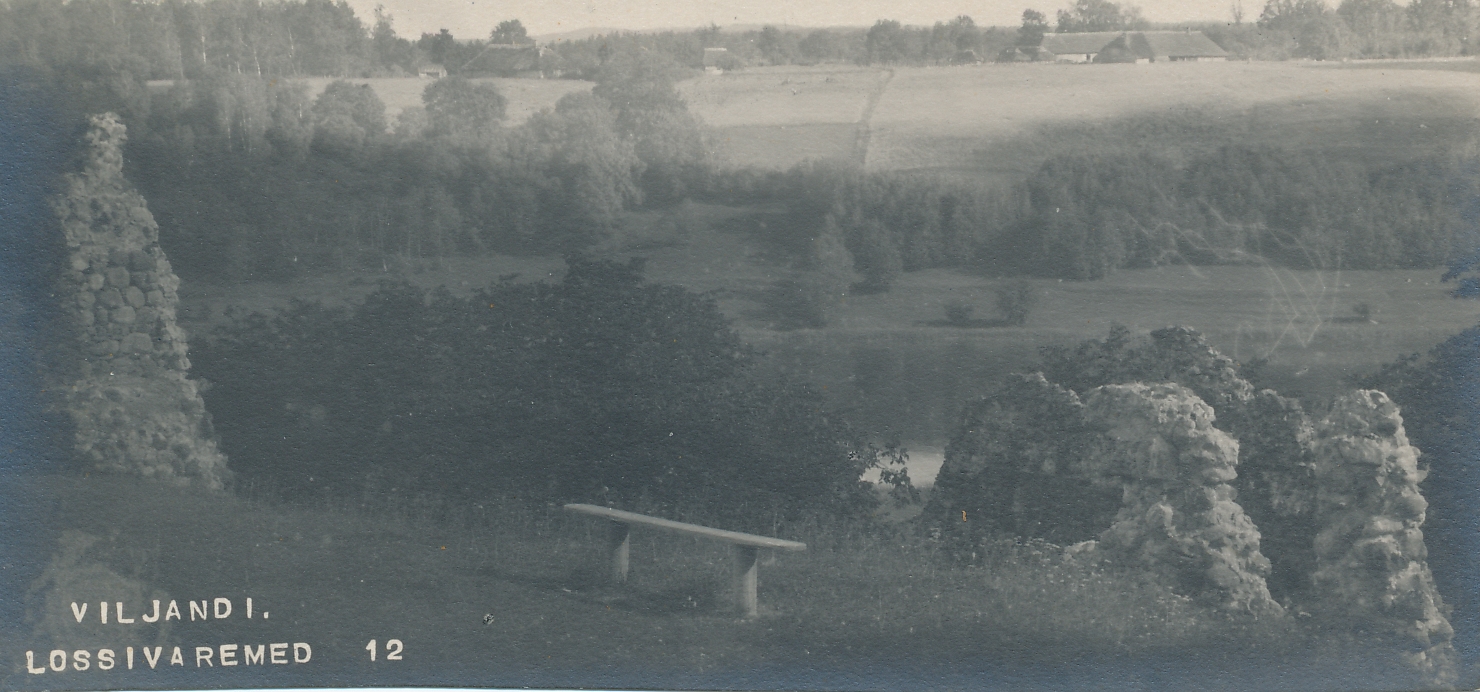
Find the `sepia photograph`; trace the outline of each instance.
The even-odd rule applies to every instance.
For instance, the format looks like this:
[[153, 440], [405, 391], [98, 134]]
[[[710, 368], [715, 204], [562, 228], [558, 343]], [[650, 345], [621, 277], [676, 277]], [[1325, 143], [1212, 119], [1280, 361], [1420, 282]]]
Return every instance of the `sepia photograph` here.
[[1470, 0], [821, 0], [0, 0], [0, 690], [52, 691], [430, 688], [881, 692], [1034, 690], [1348, 692], [1480, 689], [1480, 4]]

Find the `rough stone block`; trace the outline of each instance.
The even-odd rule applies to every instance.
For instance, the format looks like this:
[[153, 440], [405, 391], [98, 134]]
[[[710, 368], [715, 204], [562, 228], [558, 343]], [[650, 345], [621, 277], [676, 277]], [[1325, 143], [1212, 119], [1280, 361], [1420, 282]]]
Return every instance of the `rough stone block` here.
[[104, 306], [110, 308], [118, 307], [124, 304], [121, 292], [117, 289], [111, 286], [104, 289], [97, 294], [97, 300]]
[[126, 268], [116, 266], [106, 270], [106, 277], [109, 285], [121, 291], [127, 288], [130, 284], [130, 274]]
[[112, 322], [123, 325], [130, 325], [135, 321], [136, 317], [135, 310], [131, 307], [126, 305], [113, 309], [111, 316]]
[[130, 353], [143, 353], [152, 350], [153, 345], [153, 341], [148, 334], [136, 332], [128, 334], [121, 342], [120, 347], [122, 351]]
[[129, 286], [123, 293], [123, 299], [128, 305], [136, 308], [143, 307], [146, 303], [146, 298], [144, 293], [136, 286]]
[[129, 253], [128, 264], [128, 268], [134, 272], [148, 272], [155, 270], [154, 261], [150, 254], [142, 250], [136, 250]]
[[1123, 487], [1124, 504], [1113, 525], [1100, 536], [1099, 546], [1111, 558], [1142, 565], [1159, 573], [1174, 575], [1177, 583], [1195, 597], [1228, 610], [1279, 615], [1284, 610], [1270, 596], [1265, 579], [1271, 565], [1259, 550], [1260, 532], [1233, 498], [1237, 495], [1228, 483], [1236, 477], [1238, 442], [1213, 425], [1214, 411], [1188, 388], [1174, 384], [1138, 384], [1108, 385], [1091, 390], [1084, 398], [1086, 423], [1104, 433], [1086, 459], [1087, 470], [1115, 480]]

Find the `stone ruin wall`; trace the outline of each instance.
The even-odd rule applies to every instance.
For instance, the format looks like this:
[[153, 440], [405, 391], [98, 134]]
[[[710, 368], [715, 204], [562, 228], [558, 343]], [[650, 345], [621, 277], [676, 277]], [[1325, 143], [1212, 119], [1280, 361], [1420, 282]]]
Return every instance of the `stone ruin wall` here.
[[1315, 540], [1316, 568], [1312, 575], [1317, 599], [1312, 606], [1332, 621], [1343, 621], [1412, 646], [1409, 662], [1438, 682], [1454, 681], [1453, 632], [1426, 560], [1427, 552], [1421, 527], [1428, 506], [1418, 486], [1426, 474], [1418, 465], [1419, 450], [1408, 444], [1399, 409], [1382, 391], [1362, 390], [1336, 399], [1328, 416], [1317, 427], [1313, 446], [1317, 487], [1316, 514], [1320, 528]]
[[[1240, 442], [1214, 426], [1214, 411], [1189, 389], [1175, 384], [1106, 385], [1086, 392], [1083, 399], [1037, 374], [1010, 383], [1003, 396], [973, 407], [961, 436], [951, 444], [930, 513], [951, 517], [975, 500], [961, 495], [994, 491], [992, 485], [970, 481], [991, 475], [993, 466], [1012, 465], [1018, 481], [1037, 482], [1030, 474], [1069, 474], [1122, 487], [1121, 510], [1093, 545], [1092, 552], [1122, 564], [1138, 565], [1174, 578], [1178, 591], [1229, 610], [1276, 614], [1284, 609], [1271, 598], [1265, 580], [1272, 566], [1259, 547], [1265, 536], [1236, 500]], [[1454, 680], [1453, 633], [1427, 563], [1422, 531], [1426, 504], [1420, 490], [1419, 451], [1408, 444], [1398, 408], [1381, 392], [1363, 391], [1338, 398], [1327, 417], [1298, 438], [1300, 458], [1290, 463], [1314, 468], [1309, 476], [1287, 473], [1272, 498], [1312, 498], [1291, 517], [1301, 520], [1298, 535], [1274, 538], [1311, 543], [1312, 563], [1298, 565], [1311, 588], [1299, 594], [1294, 604], [1318, 614], [1322, 621], [1387, 637], [1408, 650], [1409, 663], [1438, 684]], [[1053, 423], [1040, 420], [1044, 401], [1056, 401]], [[1066, 431], [1059, 440], [1042, 433], [1046, 425]]]
[[68, 265], [59, 290], [63, 310], [73, 321], [81, 363], [62, 396], [75, 428], [75, 451], [90, 470], [126, 473], [220, 490], [229, 478], [225, 458], [218, 450], [197, 384], [186, 376], [189, 366], [185, 333], [176, 322], [178, 280], [158, 243], [158, 228], [143, 199], [124, 179], [122, 147], [126, 137], [124, 125], [111, 113], [91, 118], [83, 171], [66, 176], [64, 189], [52, 202], [65, 238]]
[[1213, 426], [1214, 410], [1187, 388], [1173, 384], [1105, 385], [1089, 392], [1084, 399], [1088, 424], [1105, 431], [1091, 452], [1080, 464], [1080, 472], [1118, 482], [1123, 490], [1123, 505], [1113, 524], [1100, 535], [1099, 549], [1117, 561], [1143, 565], [1157, 572], [1172, 575], [1181, 590], [1226, 610], [1276, 614], [1284, 610], [1270, 596], [1265, 579], [1271, 564], [1260, 552], [1260, 533], [1238, 503], [1231, 482], [1236, 478], [1239, 446], [1234, 438]]

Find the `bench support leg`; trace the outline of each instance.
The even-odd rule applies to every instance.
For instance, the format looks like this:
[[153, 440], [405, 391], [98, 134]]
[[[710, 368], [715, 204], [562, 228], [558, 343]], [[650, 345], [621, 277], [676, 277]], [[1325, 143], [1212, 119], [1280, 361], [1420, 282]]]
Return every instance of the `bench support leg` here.
[[614, 521], [610, 522], [609, 551], [611, 558], [611, 576], [614, 583], [621, 584], [626, 582], [629, 565], [629, 552], [630, 544], [629, 527], [626, 523]]
[[736, 544], [734, 548], [734, 587], [737, 607], [743, 617], [754, 618], [758, 616], [757, 581], [757, 547]]

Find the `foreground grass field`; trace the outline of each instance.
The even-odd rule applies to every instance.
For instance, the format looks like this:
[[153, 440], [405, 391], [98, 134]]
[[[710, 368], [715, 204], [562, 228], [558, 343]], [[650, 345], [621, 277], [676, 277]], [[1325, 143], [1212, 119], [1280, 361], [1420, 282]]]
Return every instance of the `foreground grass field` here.
[[[44, 588], [56, 587], [51, 616], [72, 627], [67, 602], [108, 596], [85, 591], [107, 582], [99, 574], [144, 583], [156, 599], [253, 598], [258, 611], [271, 610], [271, 620], [179, 621], [157, 643], [187, 647], [242, 641], [300, 641], [313, 646], [313, 666], [245, 669], [253, 684], [434, 684], [704, 688], [911, 689], [1060, 689], [1137, 681], [1146, 688], [1182, 689], [1351, 687], [1397, 689], [1415, 685], [1385, 651], [1294, 618], [1255, 620], [1213, 614], [1144, 577], [1076, 561], [1045, 545], [994, 546], [971, 568], [947, 560], [933, 543], [906, 532], [817, 525], [794, 527], [787, 537], [807, 541], [809, 550], [762, 560], [761, 618], [739, 622], [725, 606], [728, 557], [724, 547], [685, 537], [635, 531], [632, 546], [632, 583], [620, 589], [601, 583], [603, 526], [552, 507], [395, 497], [342, 498], [313, 508], [226, 496], [209, 497], [122, 477], [52, 478], [45, 488], [63, 509], [56, 523], [100, 539], [80, 560], [54, 562]], [[68, 673], [65, 687], [234, 686], [236, 670], [183, 667], [160, 673]], [[403, 661], [369, 661], [365, 645], [394, 638], [406, 644]], [[6, 688], [56, 688], [60, 675], [32, 676], [16, 671]], [[6, 648], [50, 648], [50, 641], [26, 641]]]

